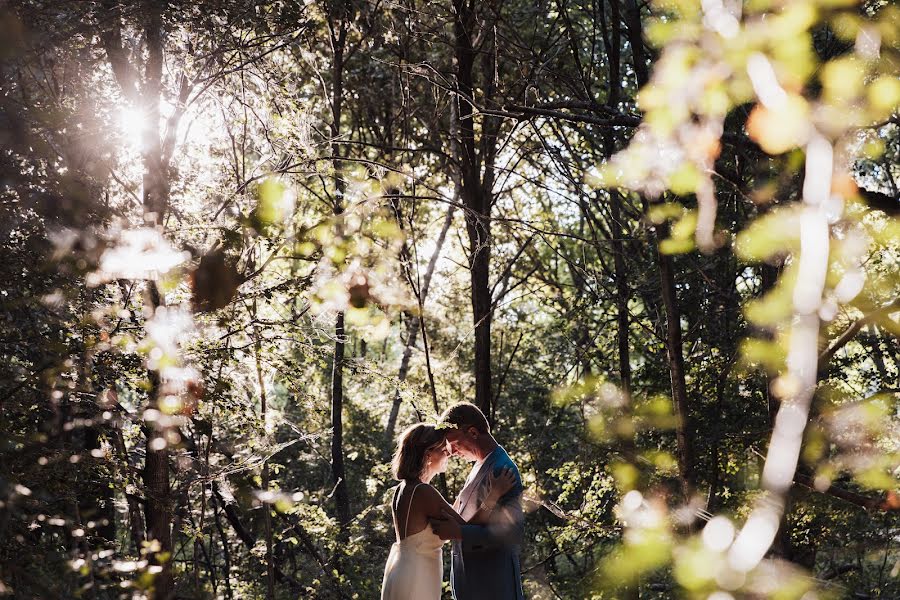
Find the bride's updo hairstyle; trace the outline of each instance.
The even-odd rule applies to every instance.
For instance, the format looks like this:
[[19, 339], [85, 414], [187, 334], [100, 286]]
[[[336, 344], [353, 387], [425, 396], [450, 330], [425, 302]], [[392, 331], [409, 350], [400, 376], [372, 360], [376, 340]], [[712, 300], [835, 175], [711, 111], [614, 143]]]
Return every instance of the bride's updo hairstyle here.
[[418, 423], [409, 427], [400, 435], [397, 448], [392, 463], [392, 471], [395, 478], [399, 481], [410, 479], [419, 479], [425, 471], [425, 457], [428, 451], [445, 443], [445, 432], [438, 429], [432, 424]]

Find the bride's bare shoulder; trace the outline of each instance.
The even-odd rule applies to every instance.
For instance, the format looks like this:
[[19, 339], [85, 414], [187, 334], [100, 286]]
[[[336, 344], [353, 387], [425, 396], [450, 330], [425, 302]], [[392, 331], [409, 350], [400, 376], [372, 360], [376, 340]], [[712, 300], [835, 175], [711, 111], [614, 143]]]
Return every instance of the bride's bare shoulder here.
[[439, 511], [441, 506], [444, 505], [445, 501], [442, 495], [436, 488], [429, 484], [421, 484], [416, 492], [416, 496], [419, 498], [418, 502], [421, 502], [421, 506], [425, 507], [426, 510], [435, 508]]
[[402, 500], [408, 500], [412, 496], [412, 501], [417, 503], [420, 497], [429, 497], [432, 493], [438, 493], [436, 489], [429, 484], [424, 482], [418, 482], [414, 483], [405, 481], [399, 485], [399, 495]]

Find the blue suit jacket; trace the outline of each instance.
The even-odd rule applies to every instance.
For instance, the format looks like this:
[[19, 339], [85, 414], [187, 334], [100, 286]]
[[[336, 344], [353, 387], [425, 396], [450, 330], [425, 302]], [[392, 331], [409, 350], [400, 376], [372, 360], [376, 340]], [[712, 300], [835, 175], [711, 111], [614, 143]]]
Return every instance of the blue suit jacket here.
[[475, 478], [461, 490], [455, 508], [465, 518], [469, 518], [477, 511], [487, 493], [487, 473], [509, 467], [514, 473], [516, 480], [514, 487], [501, 498], [492, 512], [486, 525], [462, 525], [462, 540], [455, 540], [452, 544], [451, 557], [451, 585], [454, 600], [525, 600], [522, 588], [519, 554], [524, 535], [524, 516], [521, 500], [523, 488], [519, 471], [504, 449], [498, 446], [487, 458]]

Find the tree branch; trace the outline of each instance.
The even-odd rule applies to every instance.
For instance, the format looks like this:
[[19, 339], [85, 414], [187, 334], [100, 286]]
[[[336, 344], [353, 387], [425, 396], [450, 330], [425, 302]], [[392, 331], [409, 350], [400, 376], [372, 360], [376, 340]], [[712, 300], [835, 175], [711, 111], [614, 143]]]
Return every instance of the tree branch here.
[[140, 95], [138, 86], [139, 78], [137, 71], [131, 63], [128, 54], [123, 47], [122, 43], [121, 24], [118, 5], [114, 2], [106, 1], [104, 5], [105, 10], [114, 12], [114, 17], [109, 20], [109, 26], [102, 29], [100, 36], [101, 42], [106, 53], [111, 67], [118, 83], [123, 93], [128, 100], [135, 104], [139, 103]]
[[895, 512], [900, 511], [900, 498], [895, 493], [889, 492], [881, 497], [875, 497], [867, 496], [848, 490], [834, 486], [830, 486], [824, 490], [816, 487], [812, 478], [803, 474], [797, 473], [794, 478], [795, 483], [815, 491], [837, 498], [854, 505], [861, 507], [869, 512], [874, 511]]
[[898, 298], [888, 304], [864, 316], [853, 323], [835, 340], [833, 344], [820, 354], [819, 359], [820, 368], [824, 367], [831, 359], [837, 351], [850, 342], [861, 329], [868, 324], [890, 313], [900, 309], [900, 298]]

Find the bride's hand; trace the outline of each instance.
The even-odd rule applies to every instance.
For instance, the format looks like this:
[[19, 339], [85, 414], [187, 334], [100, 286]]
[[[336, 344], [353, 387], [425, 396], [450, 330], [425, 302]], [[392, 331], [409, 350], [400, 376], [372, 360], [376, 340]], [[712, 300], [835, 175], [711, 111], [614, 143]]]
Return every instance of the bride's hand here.
[[503, 468], [498, 472], [489, 474], [489, 488], [488, 499], [495, 502], [513, 488], [516, 483], [516, 478], [511, 468]]

